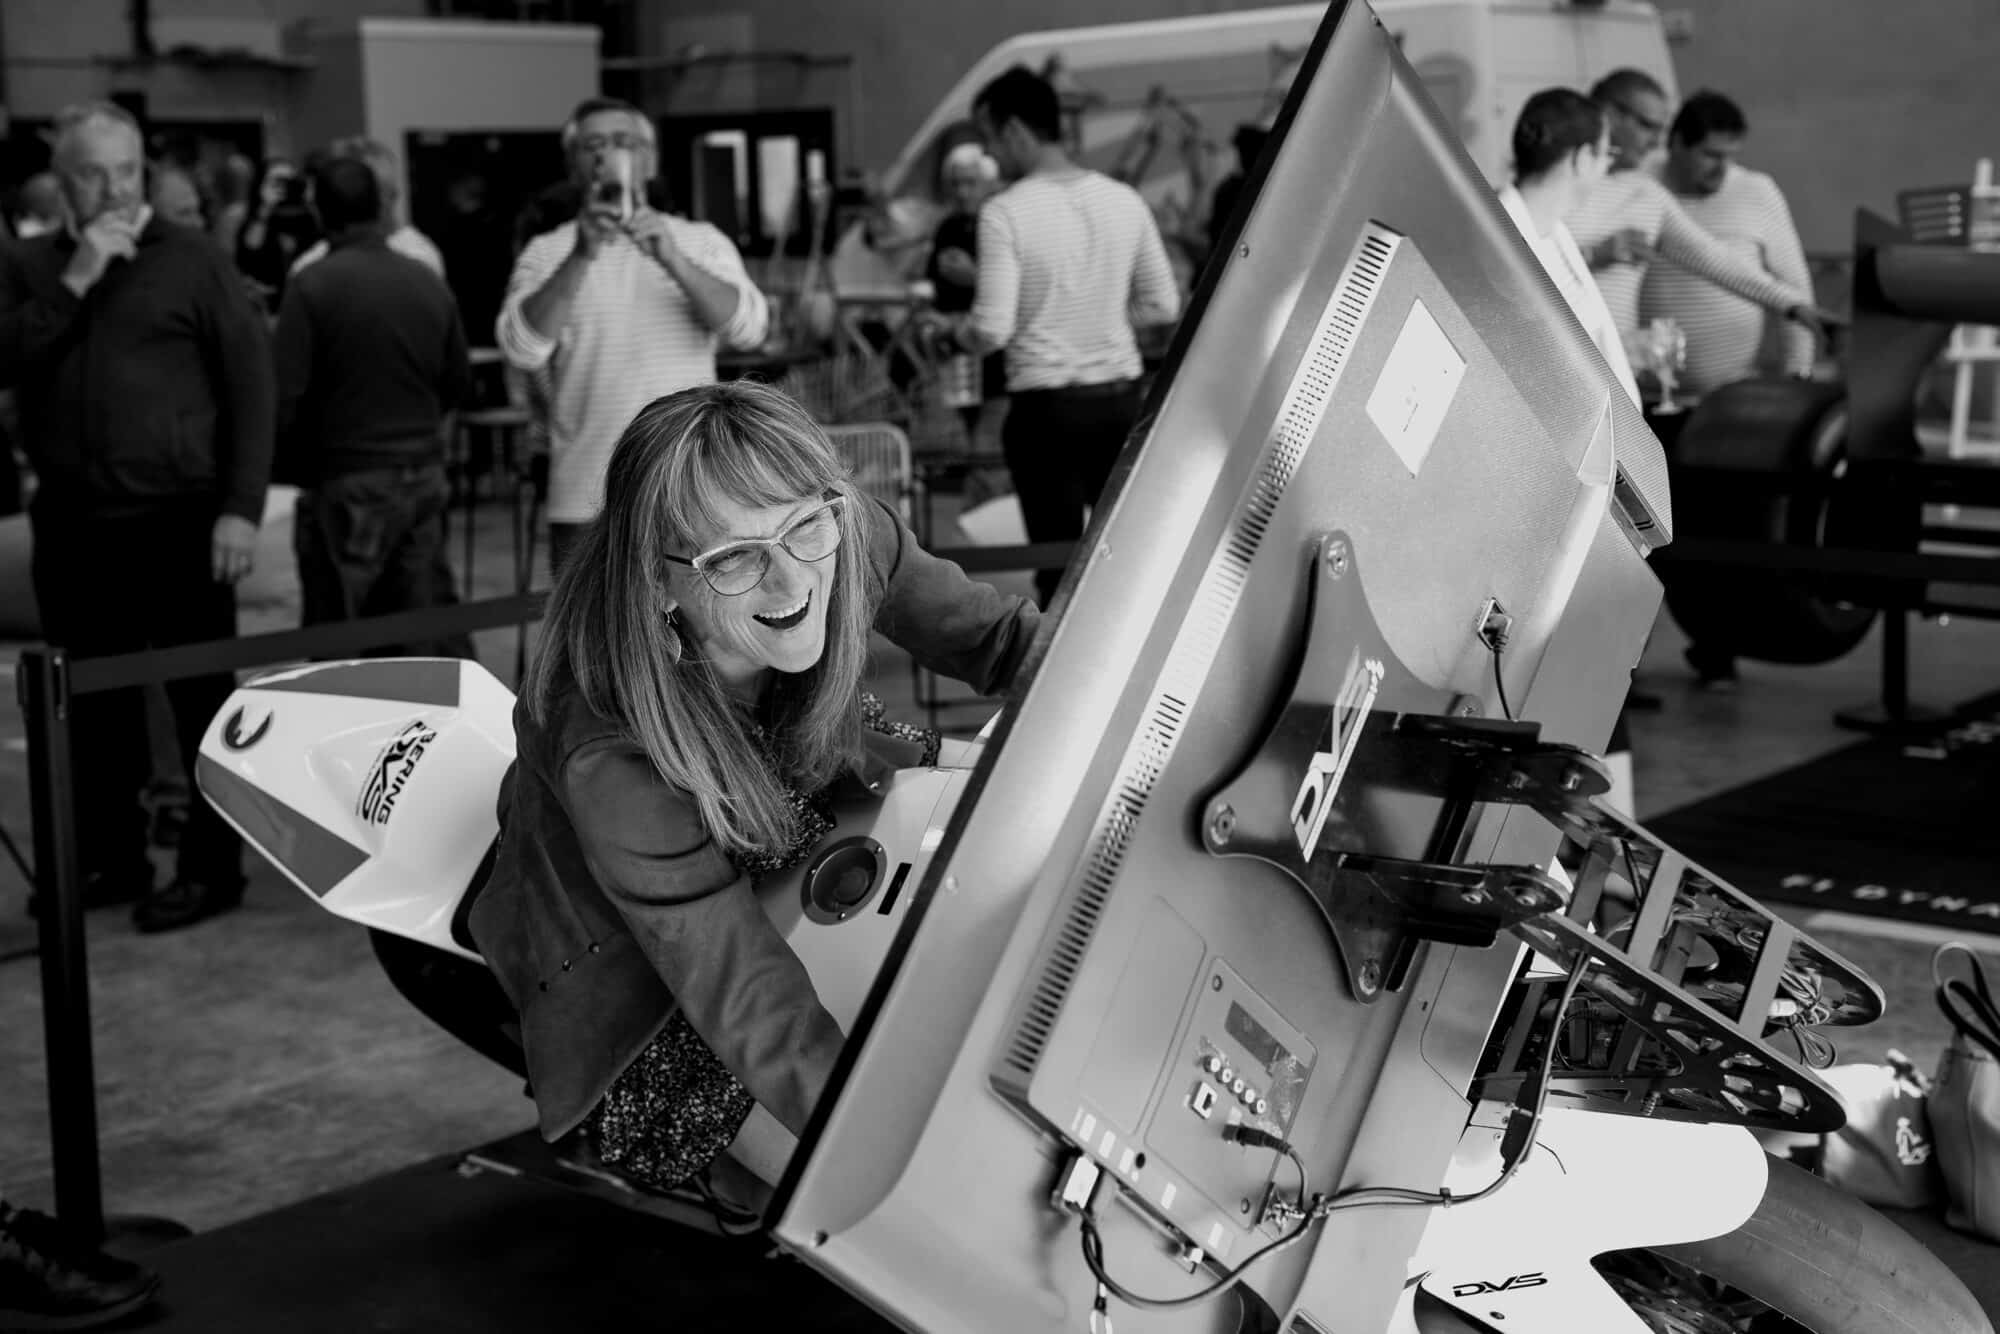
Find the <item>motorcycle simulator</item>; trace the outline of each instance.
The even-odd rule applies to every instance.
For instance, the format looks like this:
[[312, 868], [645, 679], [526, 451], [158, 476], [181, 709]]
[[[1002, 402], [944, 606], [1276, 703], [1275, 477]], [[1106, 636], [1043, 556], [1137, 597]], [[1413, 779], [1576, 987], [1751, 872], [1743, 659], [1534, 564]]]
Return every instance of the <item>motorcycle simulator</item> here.
[[[774, 1242], [906, 1328], [928, 1330], [1606, 1331], [1984, 1332], [1989, 1322], [1939, 1261], [1883, 1219], [1758, 1147], [1750, 1128], [1825, 1132], [1843, 1121], [1838, 1099], [1812, 1072], [1810, 1031], [1878, 1017], [1882, 993], [1846, 961], [1606, 805], [1602, 748], [1661, 598], [1647, 557], [1673, 536], [1662, 453], [1365, 4], [1332, 4], [1257, 169], [1008, 704], [980, 738], [852, 809], [804, 867], [754, 886], [849, 1038], [843, 1057], [761, 1225]], [[464, 925], [497, 832], [494, 798], [514, 748], [509, 692], [475, 664], [421, 658], [283, 668], [245, 684], [209, 728], [197, 774], [202, 793], [285, 875], [334, 914], [471, 963], [478, 951]]]

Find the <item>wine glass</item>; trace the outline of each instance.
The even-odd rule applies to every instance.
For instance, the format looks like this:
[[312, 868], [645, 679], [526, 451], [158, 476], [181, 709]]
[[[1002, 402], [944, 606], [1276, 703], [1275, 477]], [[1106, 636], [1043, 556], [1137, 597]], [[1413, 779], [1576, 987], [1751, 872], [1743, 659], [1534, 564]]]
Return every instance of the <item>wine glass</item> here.
[[1652, 319], [1646, 327], [1644, 343], [1648, 366], [1659, 384], [1659, 400], [1654, 412], [1658, 415], [1678, 413], [1683, 409], [1676, 401], [1677, 373], [1686, 367], [1686, 333], [1672, 318]]

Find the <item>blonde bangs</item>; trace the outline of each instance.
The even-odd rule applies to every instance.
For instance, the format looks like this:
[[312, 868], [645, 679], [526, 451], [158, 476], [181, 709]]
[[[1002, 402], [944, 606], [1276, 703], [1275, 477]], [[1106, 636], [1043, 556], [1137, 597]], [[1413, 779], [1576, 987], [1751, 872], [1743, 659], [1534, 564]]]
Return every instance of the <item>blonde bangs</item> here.
[[[562, 677], [571, 676], [592, 710], [620, 725], [644, 749], [663, 779], [693, 797], [712, 836], [732, 854], [774, 849], [789, 841], [792, 818], [783, 785], [810, 791], [830, 781], [858, 755], [861, 744], [859, 697], [869, 651], [872, 570], [863, 505], [874, 503], [855, 490], [824, 432], [792, 399], [766, 385], [738, 382], [682, 391], [650, 403], [627, 428], [606, 471], [606, 509], [590, 527], [552, 596], [544, 648], [531, 669], [530, 706], [539, 718], [551, 715]], [[673, 640], [660, 606], [671, 556], [728, 535], [722, 500], [755, 507], [793, 504], [831, 491], [843, 498], [839, 563], [829, 600], [826, 646], [819, 661], [804, 673], [776, 678], [764, 722], [775, 753], [767, 757], [706, 663]]]

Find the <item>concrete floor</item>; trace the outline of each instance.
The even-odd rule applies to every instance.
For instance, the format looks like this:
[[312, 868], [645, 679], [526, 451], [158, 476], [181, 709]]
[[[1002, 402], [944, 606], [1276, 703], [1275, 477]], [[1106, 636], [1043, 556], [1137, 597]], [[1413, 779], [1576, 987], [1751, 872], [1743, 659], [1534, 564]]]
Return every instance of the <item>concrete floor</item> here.
[[[377, 969], [362, 933], [320, 912], [303, 896], [260, 867], [244, 909], [192, 930], [154, 939], [136, 936], [122, 910], [99, 911], [89, 919], [104, 1191], [111, 1211], [167, 1215], [203, 1230], [521, 1129], [533, 1121], [518, 1082], [434, 1030], [392, 992]], [[1805, 669], [1748, 664], [1738, 695], [1695, 693], [1679, 660], [1681, 636], [1664, 620], [1649, 650], [1641, 679], [1665, 698], [1662, 711], [1634, 717], [1640, 815], [1655, 814], [1851, 742], [1829, 719], [1833, 709], [1871, 696], [1878, 662], [1872, 643], [1841, 663]], [[46, 1207], [52, 1201], [38, 973], [31, 957], [0, 964], [0, 1143], [0, 1189], [17, 1202]], [[1837, 921], [1829, 942], [1880, 976], [1892, 993], [1892, 1019], [1841, 1044], [1851, 1060], [1897, 1045], [1928, 1067], [1943, 1044], [1942, 1026], [1928, 1002], [1926, 941], [1850, 932]], [[1914, 634], [1915, 692], [1939, 704], [2000, 688], [2000, 625], [1919, 625]], [[0, 710], [0, 822], [25, 845], [28, 819], [20, 723], [8, 689]], [[510, 579], [503, 507], [483, 514], [476, 580], [483, 595], [503, 592]], [[33, 940], [21, 908], [25, 890], [11, 867], [0, 865], [0, 957]], [[906, 662], [885, 653], [875, 678], [894, 715], [916, 718]], [[512, 675], [513, 634], [501, 630], [481, 639], [482, 658], [503, 678]], [[967, 732], [983, 721], [983, 709], [960, 706], [945, 710], [944, 723]], [[245, 616], [245, 631], [273, 627], [271, 612]], [[1025, 575], [997, 581], [1025, 589]], [[14, 654], [0, 645], [9, 675]]]

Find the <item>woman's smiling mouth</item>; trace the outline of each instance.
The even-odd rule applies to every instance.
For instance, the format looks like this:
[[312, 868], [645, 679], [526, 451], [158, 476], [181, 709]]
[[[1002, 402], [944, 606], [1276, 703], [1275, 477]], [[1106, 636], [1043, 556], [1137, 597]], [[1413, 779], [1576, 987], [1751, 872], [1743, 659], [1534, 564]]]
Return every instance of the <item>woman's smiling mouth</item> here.
[[784, 631], [793, 628], [802, 623], [809, 609], [812, 596], [810, 590], [794, 606], [774, 612], [752, 614], [753, 618], [759, 623], [775, 630]]

